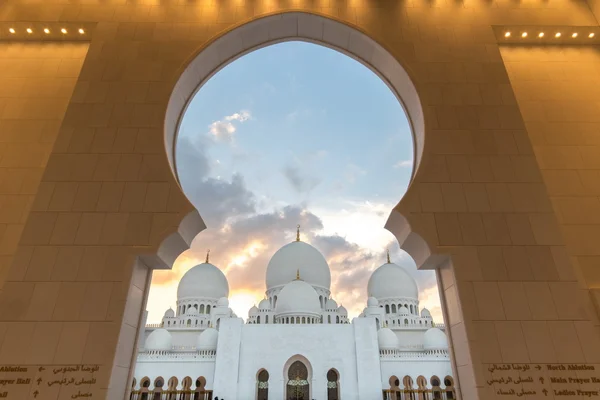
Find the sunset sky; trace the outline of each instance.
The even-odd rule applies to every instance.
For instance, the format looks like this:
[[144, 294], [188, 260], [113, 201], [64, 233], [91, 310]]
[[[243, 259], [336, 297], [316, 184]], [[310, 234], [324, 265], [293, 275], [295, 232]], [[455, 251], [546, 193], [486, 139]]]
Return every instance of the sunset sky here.
[[183, 254], [171, 271], [155, 271], [148, 304], [148, 323], [159, 323], [165, 310], [176, 305], [177, 282], [187, 270], [204, 259], [207, 249], [211, 249], [211, 262], [226, 273], [230, 287], [230, 304], [238, 316], [245, 318], [250, 307], [264, 298], [266, 268], [270, 258], [280, 247], [294, 239], [297, 224], [301, 225], [302, 239], [318, 248], [328, 260], [332, 275], [332, 297], [347, 308], [352, 319], [366, 306], [366, 287], [371, 272], [385, 262], [386, 247], [390, 249], [393, 261], [408, 268], [419, 284], [421, 305], [429, 308], [436, 321], [442, 321], [435, 276], [432, 271], [418, 271], [409, 256], [401, 251], [394, 237], [383, 228], [391, 210], [406, 191], [412, 170], [412, 140], [408, 123], [401, 106], [389, 88], [370, 70], [347, 56], [320, 46], [299, 42], [286, 42], [253, 52], [226, 66], [204, 85], [193, 99], [183, 119], [177, 150], [177, 166], [184, 191], [199, 210], [208, 228], [199, 234], [189, 251]]

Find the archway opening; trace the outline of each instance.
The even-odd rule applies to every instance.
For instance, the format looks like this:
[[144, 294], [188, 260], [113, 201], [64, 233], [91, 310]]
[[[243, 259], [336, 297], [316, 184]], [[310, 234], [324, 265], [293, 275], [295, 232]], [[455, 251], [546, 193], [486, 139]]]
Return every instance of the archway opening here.
[[[258, 41], [258, 43], [245, 49], [240, 50], [236, 50], [237, 53], [228, 58], [226, 57], [220, 61], [215, 68], [208, 71], [203, 71], [198, 75], [206, 77], [200, 83], [199, 87], [206, 83], [206, 79], [214, 74], [218, 69], [232, 60], [248, 52], [253, 51], [257, 48], [281, 41], [298, 40], [309, 41], [316, 42], [320, 44], [324, 44], [342, 51], [346, 54], [348, 54], [355, 58], [360, 60], [363, 64], [367, 65], [374, 70], [378, 72], [381, 77], [384, 77], [384, 82], [388, 85], [393, 88], [393, 95], [398, 96], [397, 86], [401, 83], [407, 85], [404, 89], [408, 97], [414, 96], [411, 101], [403, 103], [409, 111], [408, 125], [412, 127], [412, 132], [415, 132], [414, 140], [415, 144], [412, 160], [401, 160], [410, 162], [405, 164], [405, 166], [410, 163], [411, 166], [420, 162], [420, 152], [422, 149], [422, 135], [423, 131], [422, 122], [422, 114], [416, 93], [408, 76], [396, 61], [392, 62], [388, 59], [385, 61], [381, 61], [386, 58], [386, 52], [376, 54], [375, 51], [380, 51], [378, 47], [373, 43], [369, 42], [367, 47], [372, 46], [373, 52], [368, 56], [361, 57], [358, 53], [366, 51], [364, 48], [357, 47], [352, 50], [352, 45], [353, 31], [348, 29], [348, 43], [347, 48], [336, 42], [335, 41], [331, 42], [326, 39], [325, 30], [326, 32], [325, 23], [321, 28], [322, 30], [321, 36], [316, 38], [306, 37], [300, 36], [300, 31], [298, 27], [293, 35], [285, 36], [280, 38], [274, 39], [269, 38], [264, 41]], [[169, 144], [171, 139], [175, 139], [173, 135], [169, 140], [169, 135], [172, 120], [167, 120], [167, 148], [170, 153], [172, 150], [172, 161], [174, 161], [173, 167], [176, 171], [181, 183], [184, 184], [181, 174], [182, 171], [175, 167], [177, 164], [177, 158], [173, 143]], [[232, 114], [226, 115], [225, 122], [233, 123], [232, 121], [244, 122], [250, 117], [242, 112]], [[222, 124], [214, 127], [217, 134], [224, 133], [230, 133], [232, 125]], [[184, 305], [186, 313], [190, 312], [196, 315], [199, 311], [197, 307], [190, 308], [189, 304]], [[382, 68], [383, 70], [387, 69], [388, 70], [383, 72], [380, 70], [376, 69], [375, 65], [379, 62], [390, 62], [390, 64]], [[291, 323], [297, 325], [304, 325], [299, 317], [292, 318]], [[396, 303], [395, 299], [391, 304], [395, 314], [400, 306], [400, 303]], [[342, 318], [338, 315], [333, 321], [339, 321], [347, 324], [350, 320]], [[402, 320], [398, 318], [390, 319], [386, 318], [386, 322], [381, 325], [388, 325], [392, 321], [398, 321]], [[269, 297], [268, 301], [273, 304], [276, 304], [277, 296]], [[417, 307], [410, 304], [410, 314], [416, 313]], [[181, 121], [179, 115], [177, 118], [177, 123], [173, 126], [177, 127], [177, 126], [181, 127]], [[250, 255], [257, 250], [256, 247], [247, 249]], [[206, 310], [208, 311], [209, 307], [215, 307], [217, 306], [216, 302], [207, 305]], [[301, 212], [296, 215], [296, 218], [302, 218], [307, 216]], [[195, 62], [200, 58], [206, 53], [202, 52], [196, 60], [192, 61], [190, 68]], [[201, 65], [201, 68], [207, 68], [207, 65], [212, 65], [209, 63], [201, 64], [194, 64], [197, 65]], [[207, 223], [208, 217], [201, 210], [201, 214]], [[219, 328], [220, 319], [216, 319], [216, 328]], [[429, 249], [423, 249], [421, 255], [427, 253]], [[292, 176], [290, 180], [300, 181], [296, 177]], [[326, 303], [327, 299], [325, 296], [322, 301], [322, 305]], [[176, 105], [171, 104], [169, 107], [171, 111]], [[213, 326], [215, 322], [213, 319], [208, 325]], [[258, 322], [261, 315], [256, 315], [256, 321]], [[398, 249], [393, 249], [393, 252], [400, 254]], [[387, 209], [388, 214], [393, 206], [393, 205]], [[167, 326], [171, 326], [170, 321], [167, 321]], [[367, 314], [363, 311], [362, 316], [367, 316]], [[419, 325], [423, 325], [423, 321], [419, 321]], [[340, 25], [343, 30], [348, 28]], [[318, 319], [324, 319], [323, 314]], [[408, 319], [405, 319], [405, 324], [408, 324]], [[418, 262], [422, 261], [421, 257], [417, 261]], [[241, 260], [236, 260], [240, 263], [244, 261]], [[378, 306], [383, 308], [383, 303]], [[413, 104], [408, 107], [407, 103]], [[385, 306], [388, 310], [389, 304]], [[313, 16], [310, 18], [319, 18], [314, 16]], [[376, 317], [375, 321], [380, 321]], [[176, 318], [177, 314], [175, 317], [167, 317], [170, 318]], [[433, 326], [430, 322], [429, 327]], [[359, 40], [365, 40], [363, 37]], [[182, 89], [181, 85], [178, 89]], [[383, 211], [379, 210], [380, 214]], [[180, 309], [178, 306], [176, 309]], [[331, 320], [329, 317], [327, 320]]]
[[330, 369], [327, 373], [327, 400], [339, 400], [339, 376], [338, 372], [334, 369]]
[[256, 400], [268, 400], [269, 378], [269, 374], [267, 370], [261, 369], [257, 375], [257, 389]]
[[292, 400], [306, 400], [311, 398], [310, 396], [311, 390], [310, 385], [308, 367], [301, 361], [296, 359], [290, 366], [287, 372], [286, 389], [286, 393], [285, 398]]

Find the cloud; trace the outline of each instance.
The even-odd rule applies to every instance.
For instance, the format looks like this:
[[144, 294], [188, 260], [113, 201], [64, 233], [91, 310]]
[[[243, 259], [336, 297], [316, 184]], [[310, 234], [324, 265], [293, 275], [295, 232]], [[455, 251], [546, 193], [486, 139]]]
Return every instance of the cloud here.
[[[177, 151], [178, 175], [187, 195], [200, 212], [208, 228], [196, 237], [190, 250], [183, 253], [170, 271], [156, 271], [153, 275], [153, 293], [166, 298], [161, 300], [153, 298], [149, 305], [149, 323], [158, 321], [167, 307], [175, 305], [175, 293], [177, 284], [186, 271], [204, 260], [207, 249], [211, 249], [211, 262], [221, 268], [227, 276], [232, 296], [241, 291], [246, 295], [255, 296], [257, 302], [264, 296], [266, 267], [274, 252], [295, 238], [297, 224], [301, 225], [302, 240], [312, 244], [323, 253], [329, 264], [332, 276], [331, 294], [337, 302], [347, 308], [351, 317], [359, 314], [366, 305], [368, 281], [373, 271], [385, 261], [385, 249], [389, 246], [393, 261], [407, 269], [418, 282], [424, 306], [428, 306], [437, 321], [441, 321], [435, 275], [429, 271], [417, 271], [413, 261], [403, 252], [389, 232], [383, 230], [383, 224], [394, 204], [340, 200], [330, 209], [309, 209], [302, 204], [280, 206], [272, 202], [265, 208], [256, 206], [263, 199], [248, 188], [243, 175], [237, 174], [219, 179], [211, 178], [211, 163], [206, 153], [215, 142], [206, 135], [187, 136], [181, 134]], [[287, 180], [299, 191], [310, 191], [318, 184], [318, 180], [308, 175], [304, 169], [289, 166], [282, 171]], [[296, 158], [294, 162], [299, 165], [306, 164], [305, 160], [324, 157], [328, 154], [322, 150]], [[239, 113], [228, 116], [231, 121], [240, 121], [250, 117]], [[364, 175], [360, 169], [350, 166], [349, 170], [356, 176]], [[238, 315], [245, 317], [248, 309], [235, 309]], [[332, 231], [332, 226], [343, 233]]]
[[396, 168], [411, 168], [413, 165], [413, 160], [411, 159], [407, 160], [402, 160], [397, 162], [393, 167]]
[[243, 122], [251, 118], [250, 112], [246, 111], [240, 111], [242, 112], [232, 114], [232, 115], [224, 117], [226, 121], [238, 121]]
[[283, 168], [283, 174], [286, 179], [295, 190], [300, 193], [305, 193], [309, 192], [317, 186], [318, 186], [321, 180], [317, 178], [304, 173], [297, 168], [291, 166], [287, 166]]
[[[436, 320], [441, 321], [438, 305], [435, 275], [428, 271], [418, 271], [409, 256], [400, 250], [395, 238], [376, 251], [360, 245], [338, 234], [324, 234], [324, 224], [319, 216], [300, 205], [290, 205], [262, 213], [249, 213], [231, 212], [222, 217], [220, 225], [211, 225], [195, 239], [190, 250], [182, 254], [171, 271], [156, 271], [152, 284], [162, 286], [176, 285], [186, 271], [194, 265], [203, 261], [207, 250], [211, 248], [211, 262], [221, 268], [227, 276], [231, 293], [238, 291], [254, 294], [257, 302], [264, 296], [266, 267], [273, 254], [284, 245], [294, 240], [296, 232], [296, 225], [300, 223], [302, 240], [312, 244], [322, 253], [329, 263], [332, 277], [331, 295], [340, 304], [344, 304], [352, 317], [358, 315], [366, 305], [368, 280], [375, 269], [385, 262], [386, 247], [390, 248], [392, 261], [406, 268], [416, 279], [421, 290], [423, 305], [429, 307]], [[235, 310], [239, 316], [245, 317], [248, 309]], [[156, 310], [155, 318], [160, 318], [165, 310]]]
[[227, 116], [220, 120], [212, 122], [209, 126], [209, 134], [214, 140], [219, 141], [232, 141], [237, 128], [234, 122], [244, 122], [250, 119], [251, 115], [249, 111], [240, 111], [240, 112]]
[[269, 260], [276, 250], [295, 239], [297, 223], [301, 225], [303, 239], [308, 239], [313, 236], [313, 232], [323, 230], [322, 222], [317, 216], [300, 206], [295, 205], [279, 208], [270, 212], [247, 215], [232, 213], [218, 226], [213, 225], [201, 233], [194, 239], [191, 249], [183, 253], [177, 261], [172, 270], [157, 272], [153, 280], [153, 284], [173, 284], [178, 282], [185, 272], [199, 261], [204, 260], [207, 249], [211, 249], [211, 262], [221, 268], [228, 276], [230, 288], [241, 288], [258, 291], [264, 294], [265, 288], [265, 272]]
[[177, 145], [177, 170], [180, 181], [186, 195], [201, 214], [208, 227], [221, 226], [230, 215], [242, 216], [252, 214], [256, 211], [256, 197], [247, 187], [242, 174], [233, 174], [230, 179], [208, 177], [211, 171], [210, 164], [206, 152], [211, 143], [202, 136], [191, 137], [182, 135]]

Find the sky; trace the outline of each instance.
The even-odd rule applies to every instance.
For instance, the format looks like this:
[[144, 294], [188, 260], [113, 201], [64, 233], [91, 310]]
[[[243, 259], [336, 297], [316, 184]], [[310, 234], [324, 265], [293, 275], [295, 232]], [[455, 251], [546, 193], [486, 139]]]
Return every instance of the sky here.
[[428, 307], [437, 322], [443, 322], [435, 276], [432, 271], [418, 271], [412, 259], [402, 251], [393, 235], [383, 228], [392, 209], [405, 193], [411, 178], [413, 146], [409, 124], [400, 103], [382, 80], [367, 67], [341, 53], [318, 45], [301, 42], [286, 42], [260, 49], [235, 60], [215, 74], [194, 96], [182, 120], [176, 150], [176, 165], [184, 192], [199, 211], [208, 228], [195, 238], [190, 250], [182, 254], [171, 271], [154, 271], [148, 302], [148, 323], [158, 323], [169, 306], [175, 309], [177, 284], [185, 272], [205, 259], [206, 250], [210, 248], [210, 261], [226, 274], [230, 288], [230, 305], [236, 314], [245, 319], [250, 307], [264, 298], [266, 266], [274, 252], [295, 238], [297, 224], [301, 226], [302, 239], [321, 251], [329, 263], [332, 276], [332, 297], [347, 308], [350, 318], [358, 315], [366, 305], [368, 280], [372, 271], [384, 263], [386, 250], [390, 250], [392, 261], [406, 268], [418, 282], [421, 307]]

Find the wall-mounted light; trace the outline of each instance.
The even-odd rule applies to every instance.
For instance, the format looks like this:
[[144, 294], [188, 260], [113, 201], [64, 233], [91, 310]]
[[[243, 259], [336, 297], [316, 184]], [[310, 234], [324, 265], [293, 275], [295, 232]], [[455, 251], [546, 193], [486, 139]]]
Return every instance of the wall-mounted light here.
[[511, 32], [509, 31], [507, 32], [506, 32], [504, 36], [507, 37], [507, 38], [511, 36]]
[[542, 38], [543, 36], [544, 38], [544, 32], [540, 32], [538, 35], [538, 37]]
[[62, 28], [61, 31], [61, 33], [66, 34], [67, 32], [68, 31], [64, 28]]
[[556, 39], [557, 38], [561, 37], [561, 33], [559, 32], [558, 31], [555, 35]]
[[12, 34], [16, 33], [15, 32], [14, 28], [9, 28], [9, 32]]
[[572, 36], [572, 38], [576, 38], [578, 35], [578, 33], [573, 33]]
[[45, 34], [49, 34], [50, 32], [51, 31], [47, 28], [45, 28], [44, 31]]
[[523, 32], [521, 36], [524, 38], [527, 37], [528, 33], [527, 35], [527, 32]]
[[590, 33], [588, 36], [590, 38], [592, 38], [596, 35], [594, 33]]
[[26, 30], [28, 34], [34, 33], [33, 32], [33, 30], [31, 28], [27, 28]]
[[84, 29], [81, 28], [78, 30], [79, 34], [84, 34], [85, 33]]

